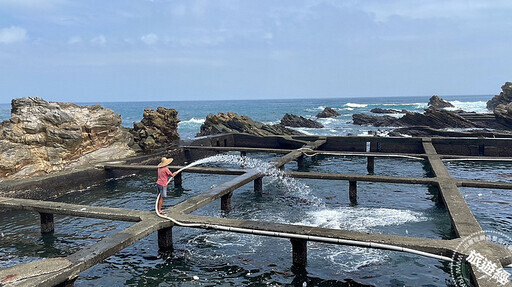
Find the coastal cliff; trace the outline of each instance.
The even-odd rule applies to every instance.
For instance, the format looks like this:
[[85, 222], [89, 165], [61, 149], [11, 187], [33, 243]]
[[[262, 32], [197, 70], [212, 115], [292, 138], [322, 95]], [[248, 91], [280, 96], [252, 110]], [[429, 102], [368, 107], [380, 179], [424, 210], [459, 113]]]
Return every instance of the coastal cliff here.
[[302, 135], [302, 133], [288, 128], [280, 124], [272, 125], [265, 124], [253, 120], [249, 117], [245, 116], [241, 116], [232, 112], [227, 113], [209, 114], [206, 118], [205, 122], [203, 123], [197, 136], [204, 136], [225, 133], [245, 133], [258, 136], [281, 135]]
[[136, 144], [135, 147], [138, 147], [144, 151], [148, 151], [161, 148], [177, 146], [180, 139], [178, 132], [178, 124], [181, 120], [177, 118], [178, 110], [161, 107], [158, 107], [156, 111], [152, 109], [145, 109], [143, 115], [141, 122], [134, 122], [134, 127], [131, 131], [133, 135]]
[[98, 105], [88, 106], [80, 106], [71, 103], [49, 102], [37, 97], [15, 99], [11, 101], [11, 119], [0, 123], [0, 179], [13, 179], [64, 170], [64, 169], [106, 160], [114, 160], [134, 155], [134, 150], [129, 146], [134, 140], [127, 130], [121, 126], [121, 116]]

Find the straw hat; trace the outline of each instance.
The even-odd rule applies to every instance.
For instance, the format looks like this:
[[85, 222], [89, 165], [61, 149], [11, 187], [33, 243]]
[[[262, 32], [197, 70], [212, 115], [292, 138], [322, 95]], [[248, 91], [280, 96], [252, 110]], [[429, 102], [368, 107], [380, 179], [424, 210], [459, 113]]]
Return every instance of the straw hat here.
[[158, 165], [158, 168], [164, 167], [169, 165], [173, 160], [173, 158], [171, 158], [167, 159], [166, 157], [162, 157], [161, 161]]

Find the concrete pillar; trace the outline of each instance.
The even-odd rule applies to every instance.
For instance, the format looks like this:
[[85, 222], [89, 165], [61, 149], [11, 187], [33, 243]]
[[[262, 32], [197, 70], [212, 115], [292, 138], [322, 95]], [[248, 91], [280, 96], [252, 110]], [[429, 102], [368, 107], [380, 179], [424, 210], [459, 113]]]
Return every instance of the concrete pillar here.
[[485, 154], [485, 146], [486, 145], [483, 144], [479, 145], [478, 155], [480, 156], [484, 156]]
[[182, 174], [181, 172], [177, 174], [174, 178], [174, 187], [177, 188], [182, 188]]
[[191, 152], [189, 149], [186, 149], [184, 152], [186, 161], [189, 162], [191, 162], [192, 159]]
[[302, 155], [297, 158], [297, 162], [298, 168], [299, 170], [304, 169], [304, 155]]
[[306, 268], [307, 262], [307, 241], [302, 239], [290, 239], [292, 246], [292, 261], [293, 263], [292, 268], [296, 270], [303, 270]]
[[53, 214], [45, 213], [40, 212], [41, 229], [41, 233], [53, 233], [54, 231], [54, 216]]
[[171, 251], [172, 253], [173, 249], [172, 231], [172, 227], [169, 227], [158, 230], [158, 246], [160, 251], [168, 252]]
[[254, 192], [262, 192], [262, 188], [263, 184], [262, 181], [262, 177], [260, 177], [254, 180]]
[[367, 159], [367, 169], [368, 173], [374, 173], [375, 159], [375, 157], [373, 156], [368, 156]]
[[231, 209], [231, 198], [233, 194], [233, 192], [229, 192], [221, 197], [221, 210], [227, 212], [229, 212]]
[[352, 205], [356, 205], [357, 203], [357, 181], [349, 181], [349, 194], [350, 204]]

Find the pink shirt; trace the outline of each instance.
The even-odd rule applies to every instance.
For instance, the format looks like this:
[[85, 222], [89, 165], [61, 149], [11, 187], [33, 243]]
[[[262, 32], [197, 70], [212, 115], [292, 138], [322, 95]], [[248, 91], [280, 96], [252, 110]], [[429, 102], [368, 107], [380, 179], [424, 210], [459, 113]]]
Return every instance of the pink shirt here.
[[167, 168], [169, 167], [161, 167], [163, 168], [158, 168], [158, 179], [156, 183], [161, 186], [167, 186], [168, 176], [168, 175], [172, 175], [172, 172]]

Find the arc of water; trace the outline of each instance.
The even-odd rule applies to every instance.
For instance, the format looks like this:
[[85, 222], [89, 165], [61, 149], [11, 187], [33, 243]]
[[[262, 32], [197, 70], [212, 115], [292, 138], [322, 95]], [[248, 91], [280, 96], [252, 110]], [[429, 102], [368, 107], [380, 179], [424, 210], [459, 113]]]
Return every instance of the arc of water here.
[[[268, 231], [233, 227], [218, 225], [195, 223], [185, 223], [159, 213], [158, 210], [157, 205], [160, 195], [158, 195], [155, 204], [155, 212], [160, 217], [171, 221], [178, 226], [210, 229], [258, 235], [295, 239], [298, 239], [344, 245], [372, 248], [395, 251], [404, 252], [423, 256], [453, 262], [452, 258], [438, 255], [403, 247], [386, 244], [374, 243], [361, 241], [305, 235], [289, 233]], [[226, 162], [226, 160], [221, 160], [228, 158], [227, 162], [233, 163], [233, 158], [236, 163], [247, 165], [245, 166], [251, 165], [251, 160], [247, 161], [248, 158], [244, 157], [238, 157], [239, 159], [235, 157], [225, 155], [221, 156], [217, 155], [197, 161], [186, 166], [175, 172], [179, 173], [186, 169], [200, 164], [217, 161]], [[281, 171], [277, 173], [278, 178], [286, 175]], [[261, 167], [262, 161], [258, 161], [259, 167]], [[269, 165], [262, 165], [268, 167], [271, 165], [267, 163]], [[169, 182], [173, 180], [172, 177]]]

